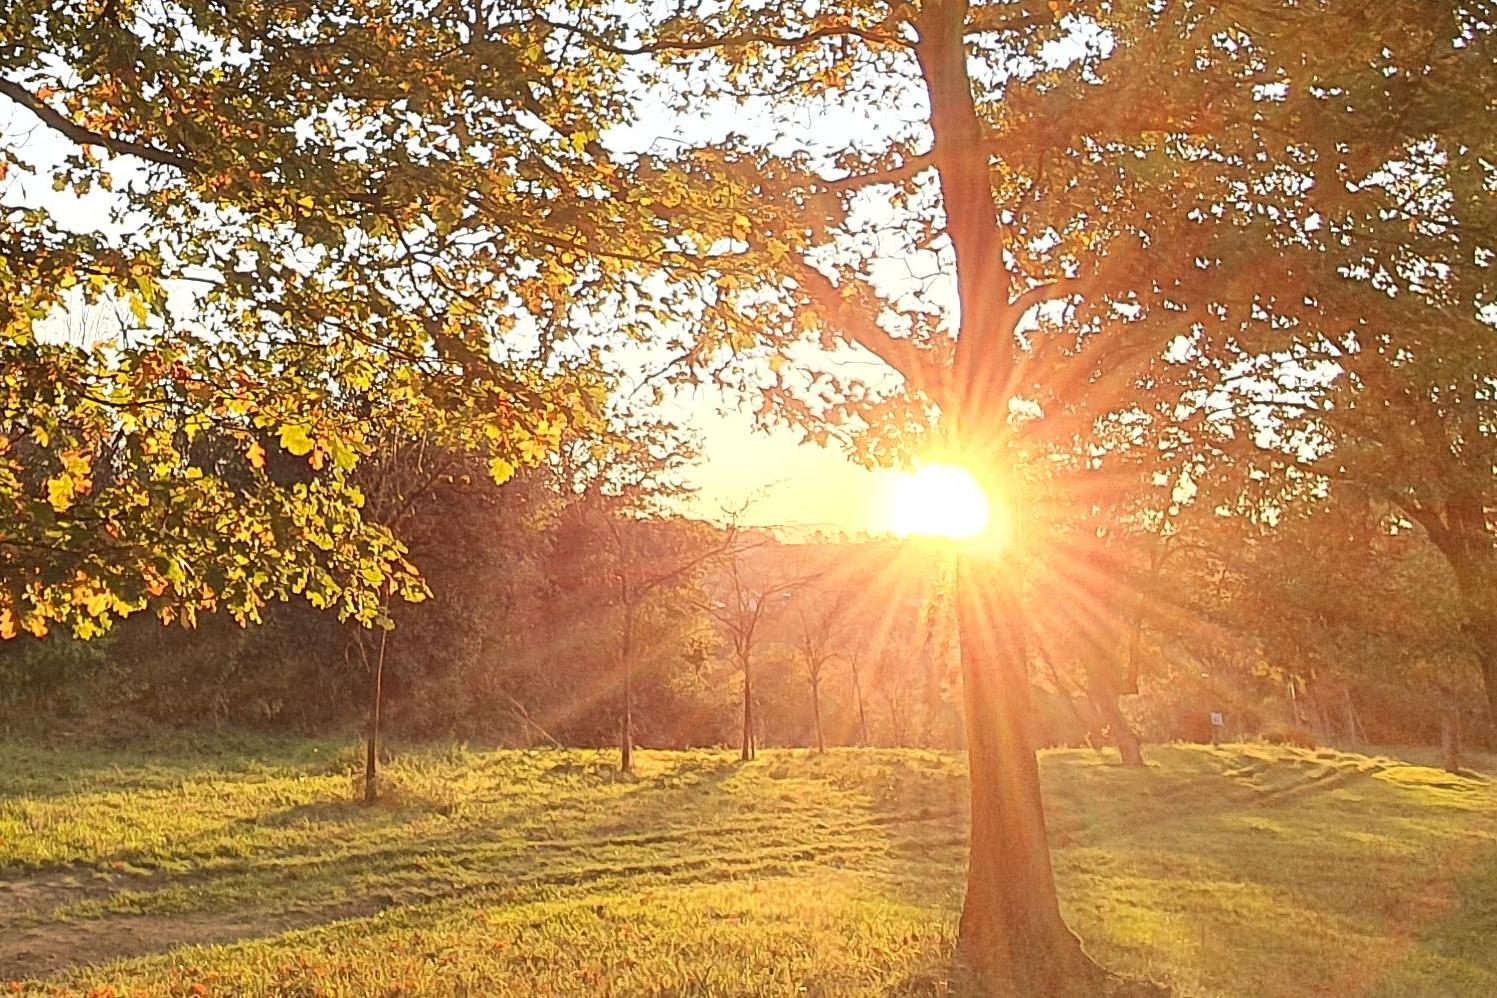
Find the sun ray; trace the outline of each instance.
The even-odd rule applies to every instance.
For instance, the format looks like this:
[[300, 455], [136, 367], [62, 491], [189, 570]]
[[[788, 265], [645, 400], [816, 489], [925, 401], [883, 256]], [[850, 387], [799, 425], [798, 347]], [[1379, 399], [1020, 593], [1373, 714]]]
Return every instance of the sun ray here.
[[931, 463], [901, 477], [893, 484], [888, 502], [887, 517], [889, 529], [899, 536], [929, 536], [962, 539], [974, 537], [984, 532], [992, 521], [992, 509], [988, 495], [969, 470], [953, 464]]

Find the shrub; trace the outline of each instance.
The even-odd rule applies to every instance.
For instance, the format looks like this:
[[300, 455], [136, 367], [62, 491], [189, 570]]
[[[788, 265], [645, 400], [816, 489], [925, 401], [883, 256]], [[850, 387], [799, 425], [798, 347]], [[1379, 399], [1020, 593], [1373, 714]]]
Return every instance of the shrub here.
[[1290, 746], [1305, 749], [1313, 749], [1317, 747], [1314, 737], [1309, 731], [1302, 728], [1284, 728], [1266, 731], [1260, 736], [1263, 742], [1273, 745]]

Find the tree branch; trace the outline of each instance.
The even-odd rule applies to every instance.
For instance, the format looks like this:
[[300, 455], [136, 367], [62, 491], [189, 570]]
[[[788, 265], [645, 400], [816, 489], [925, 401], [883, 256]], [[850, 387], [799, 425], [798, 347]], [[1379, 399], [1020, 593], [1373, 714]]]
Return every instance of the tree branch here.
[[119, 154], [132, 155], [151, 162], [176, 168], [186, 173], [195, 173], [199, 167], [195, 162], [172, 152], [134, 141], [105, 135], [80, 125], [19, 84], [0, 77], [0, 93], [29, 110], [46, 125], [80, 145], [96, 145]]
[[822, 273], [807, 265], [802, 265], [794, 275], [796, 282], [820, 309], [832, 327], [847, 340], [867, 350], [904, 377], [909, 384], [940, 404], [944, 394], [945, 382], [942, 368], [927, 351], [908, 339], [894, 336], [880, 326], [868, 310], [857, 306], [844, 298], [841, 289]]
[[503, 27], [519, 27], [540, 25], [552, 30], [572, 33], [598, 48], [615, 54], [627, 56], [676, 52], [697, 52], [715, 49], [738, 48], [756, 44], [779, 48], [795, 48], [830, 39], [857, 37], [871, 43], [901, 45], [909, 44], [895, 34], [845, 24], [820, 28], [798, 35], [783, 36], [754, 31], [703, 38], [663, 38], [634, 45], [621, 44], [600, 33], [576, 24], [555, 21], [543, 16], [534, 16], [524, 20], [506, 23]]
[[818, 186], [829, 192], [837, 192], [881, 184], [897, 184], [916, 176], [934, 165], [930, 154], [925, 154], [907, 158], [902, 164], [887, 169], [854, 175], [839, 179], [819, 182]]

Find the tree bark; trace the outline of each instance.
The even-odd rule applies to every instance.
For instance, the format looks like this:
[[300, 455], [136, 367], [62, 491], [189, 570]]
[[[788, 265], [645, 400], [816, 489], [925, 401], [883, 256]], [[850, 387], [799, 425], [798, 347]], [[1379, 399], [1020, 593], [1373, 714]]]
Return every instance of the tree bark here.
[[[959, 930], [958, 953], [993, 991], [1051, 998], [1097, 994], [1102, 975], [1061, 918], [1048, 849], [1036, 754], [1026, 735], [1029, 691], [1023, 629], [1015, 594], [993, 565], [978, 563], [975, 550], [957, 560], [957, 597], [972, 812], [967, 892]], [[1024, 309], [1013, 302], [1014, 276], [1006, 271], [1002, 231], [994, 197], [990, 152], [972, 92], [966, 41], [967, 0], [929, 0], [917, 7], [915, 56], [928, 92], [932, 147], [955, 273], [960, 316], [949, 382], [936, 389], [944, 425], [979, 479], [1005, 457], [1017, 346], [1015, 331]]]
[[1017, 598], [994, 565], [981, 563], [976, 555], [961, 555], [958, 564], [958, 612], [971, 796], [971, 840], [966, 897], [960, 923], [958, 953], [998, 993], [1053, 996], [1090, 994], [1101, 976], [1061, 918], [1046, 833], [1037, 758], [1026, 734], [1029, 697], [1026, 652]]

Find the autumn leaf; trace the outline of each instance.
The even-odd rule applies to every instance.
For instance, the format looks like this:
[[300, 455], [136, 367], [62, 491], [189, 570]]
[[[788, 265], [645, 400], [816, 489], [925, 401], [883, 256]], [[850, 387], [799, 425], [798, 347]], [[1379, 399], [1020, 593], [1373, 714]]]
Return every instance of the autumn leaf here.
[[266, 458], [266, 453], [261, 443], [257, 440], [252, 440], [247, 451], [246, 457], [250, 465], [256, 469], [264, 469]]
[[47, 481], [47, 498], [49, 503], [56, 512], [64, 512], [73, 505], [73, 500], [76, 494], [76, 488], [74, 480], [69, 474], [63, 473]]
[[358, 462], [358, 453], [343, 440], [338, 438], [334, 438], [329, 442], [328, 450], [336, 466], [343, 470], [352, 470]]
[[309, 429], [306, 425], [298, 424], [285, 424], [280, 428], [279, 437], [280, 446], [294, 456], [304, 456], [310, 453], [314, 447], [314, 443], [309, 434]]
[[513, 477], [516, 469], [514, 465], [503, 457], [494, 457], [488, 464], [488, 469], [491, 477], [496, 484], [503, 484]]

